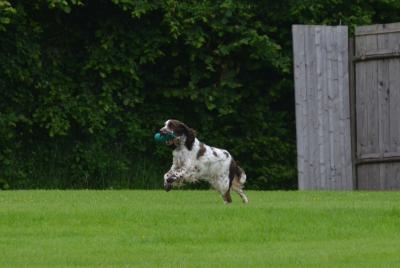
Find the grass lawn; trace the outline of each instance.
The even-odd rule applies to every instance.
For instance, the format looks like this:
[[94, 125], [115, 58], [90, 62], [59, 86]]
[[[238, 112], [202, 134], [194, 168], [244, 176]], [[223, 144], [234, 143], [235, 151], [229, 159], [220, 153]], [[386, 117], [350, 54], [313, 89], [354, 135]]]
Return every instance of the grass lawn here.
[[244, 206], [235, 195], [233, 204], [225, 206], [215, 191], [172, 191], [168, 193], [159, 191], [0, 191], [0, 267], [57, 267], [78, 266], [101, 267], [292, 267], [400, 267], [400, 193], [394, 192], [247, 192], [251, 202]]

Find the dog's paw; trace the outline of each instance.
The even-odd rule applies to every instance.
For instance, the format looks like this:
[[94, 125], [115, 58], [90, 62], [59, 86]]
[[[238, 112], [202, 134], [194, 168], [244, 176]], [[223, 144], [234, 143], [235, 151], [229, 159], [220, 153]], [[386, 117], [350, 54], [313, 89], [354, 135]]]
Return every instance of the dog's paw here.
[[164, 184], [164, 188], [168, 193], [172, 188], [172, 183], [167, 182], [167, 183]]

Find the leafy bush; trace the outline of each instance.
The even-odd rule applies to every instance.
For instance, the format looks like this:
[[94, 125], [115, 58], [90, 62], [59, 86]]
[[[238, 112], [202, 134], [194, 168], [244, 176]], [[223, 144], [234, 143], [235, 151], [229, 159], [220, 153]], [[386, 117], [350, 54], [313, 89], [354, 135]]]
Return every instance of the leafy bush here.
[[229, 149], [248, 173], [250, 189], [296, 189], [294, 110], [291, 58], [291, 23], [344, 23], [353, 24], [398, 19], [400, 7], [397, 1], [382, 0], [373, 2], [336, 0], [314, 1], [241, 1], [113, 0], [83, 1], [75, 0], [0, 1], [0, 175], [14, 188], [161, 188], [163, 171], [170, 165], [170, 151], [161, 146], [154, 146], [152, 135], [168, 117], [179, 119], [198, 130], [200, 138], [211, 145]]

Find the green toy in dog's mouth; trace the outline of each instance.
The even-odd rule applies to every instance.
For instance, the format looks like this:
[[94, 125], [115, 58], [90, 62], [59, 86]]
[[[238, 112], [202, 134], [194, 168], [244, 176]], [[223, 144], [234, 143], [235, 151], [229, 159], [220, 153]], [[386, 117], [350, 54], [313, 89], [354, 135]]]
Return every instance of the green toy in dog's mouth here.
[[173, 140], [177, 137], [176, 136], [173, 132], [165, 134], [157, 133], [154, 135], [154, 139], [155, 141], [160, 143], [164, 143], [168, 145], [172, 145], [173, 144]]

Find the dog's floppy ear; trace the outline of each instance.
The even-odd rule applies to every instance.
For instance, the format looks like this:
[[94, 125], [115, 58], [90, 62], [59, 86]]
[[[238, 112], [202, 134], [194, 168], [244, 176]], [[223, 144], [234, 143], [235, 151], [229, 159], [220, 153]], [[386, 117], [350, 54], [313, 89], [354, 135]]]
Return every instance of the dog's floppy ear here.
[[196, 132], [195, 130], [188, 127], [184, 124], [183, 123], [184, 130], [186, 137], [185, 145], [189, 151], [190, 150], [191, 150], [193, 146], [196, 136]]
[[186, 137], [185, 145], [189, 151], [190, 150], [191, 150], [193, 146], [196, 136], [196, 131], [190, 128], [185, 124], [180, 121], [173, 119], [171, 119], [169, 120], [171, 125], [170, 127], [174, 132], [177, 136], [185, 135]]

